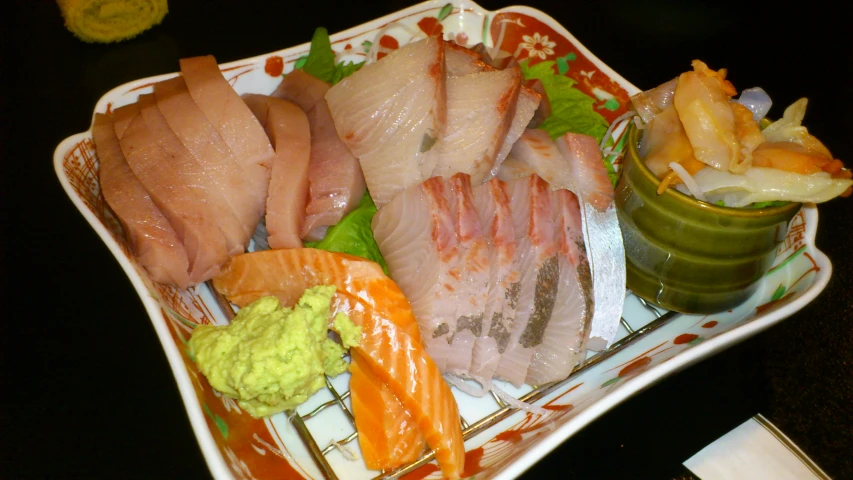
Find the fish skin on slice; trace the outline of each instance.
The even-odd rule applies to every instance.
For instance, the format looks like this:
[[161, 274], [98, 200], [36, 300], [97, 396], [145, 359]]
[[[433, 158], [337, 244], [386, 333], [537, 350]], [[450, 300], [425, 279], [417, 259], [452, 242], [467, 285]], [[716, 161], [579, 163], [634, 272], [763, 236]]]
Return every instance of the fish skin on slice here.
[[153, 202], [169, 221], [187, 252], [189, 271], [189, 284], [195, 284], [219, 274], [221, 264], [225, 263], [229, 256], [224, 236], [215, 221], [216, 213], [203, 201], [208, 193], [197, 186], [197, 182], [175, 165], [166, 161], [166, 157], [158, 145], [156, 138], [149, 129], [143, 116], [139, 114], [133, 120], [120, 141], [120, 146], [129, 166], [148, 192]]
[[446, 372], [468, 377], [475, 341], [483, 334], [484, 315], [488, 298], [490, 266], [489, 261], [489, 248], [474, 201], [472, 187], [472, 178], [464, 173], [457, 173], [447, 180], [452, 215], [455, 222], [458, 250], [457, 266], [452, 270], [452, 276], [457, 279], [455, 286], [456, 321], [451, 340], [452, 350], [446, 361]]
[[552, 210], [558, 243], [559, 280], [557, 290], [557, 301], [542, 337], [542, 341], [535, 349], [528, 369], [525, 383], [532, 385], [541, 385], [566, 378], [582, 359], [585, 352], [585, 342], [592, 322], [593, 306], [592, 278], [583, 243], [582, 223], [578, 199], [571, 191], [561, 189], [552, 192]]
[[193, 99], [237, 158], [257, 192], [267, 192], [274, 154], [273, 148], [258, 121], [224, 77], [214, 57], [209, 55], [180, 59], [180, 70]]
[[518, 98], [522, 76], [518, 66], [509, 69], [485, 71], [447, 79], [447, 122], [445, 135], [438, 141], [439, 159], [433, 174], [448, 177], [458, 172], [469, 174], [474, 185], [482, 184], [490, 178], [500, 149], [510, 128]]
[[391, 273], [410, 302], [412, 310], [418, 321], [422, 338], [428, 352], [442, 373], [446, 370], [447, 360], [452, 353], [451, 338], [456, 329], [456, 303], [458, 296], [458, 270], [458, 242], [455, 230], [455, 223], [448, 200], [447, 187], [442, 177], [434, 177], [421, 184], [412, 186], [400, 193], [388, 204], [378, 210], [372, 221], [373, 235]]
[[235, 248], [230, 254], [243, 253], [264, 212], [263, 194], [254, 190], [234, 155], [190, 96], [184, 80], [179, 76], [154, 84], [154, 94], [159, 112], [174, 135], [192, 156], [202, 167], [203, 171], [220, 187], [219, 191], [222, 199], [228, 205], [241, 226], [244, 234], [239, 240], [240, 248]]
[[116, 214], [128, 236], [131, 248], [139, 264], [146, 270], [153, 281], [185, 288], [189, 285], [187, 252], [166, 218], [153, 202], [144, 187], [130, 169], [122, 153], [112, 120], [106, 115], [96, 113], [92, 130], [99, 162], [99, 179], [102, 192], [107, 203]]
[[268, 242], [270, 248], [302, 248], [300, 232], [305, 219], [305, 208], [308, 196], [309, 170], [311, 139], [308, 117], [296, 104], [277, 98], [264, 95], [247, 94], [242, 97], [263, 126], [272, 143], [276, 154], [272, 166], [269, 190], [266, 201], [266, 228], [269, 233]]
[[435, 144], [444, 134], [446, 119], [446, 101], [444, 53], [441, 39], [435, 35], [426, 39], [410, 43], [396, 50], [374, 63], [367, 65], [330, 88], [325, 96], [339, 136], [359, 160], [368, 188], [374, 201], [379, 208], [391, 201], [395, 195], [409, 187], [420, 184], [432, 176], [439, 156]]
[[275, 295], [286, 305], [292, 305], [305, 289], [317, 285], [335, 285], [337, 290], [332, 305], [333, 314], [347, 313], [353, 322], [364, 329], [360, 344], [352, 349], [361, 358], [358, 368], [369, 371], [398, 398], [415, 421], [429, 446], [433, 449], [442, 472], [446, 478], [459, 478], [464, 467], [465, 453], [458, 408], [451, 390], [413, 332], [414, 316], [400, 288], [384, 274], [378, 264], [354, 256], [307, 248], [260, 251], [236, 256], [225, 266], [222, 275], [213, 279], [214, 287], [231, 301], [243, 306], [265, 295]]
[[517, 248], [514, 263], [520, 277], [520, 285], [517, 304], [506, 350], [502, 354], [495, 375], [518, 386], [524, 383], [534, 349], [542, 342], [545, 330], [550, 319], [557, 300], [559, 273], [559, 265], [549, 185], [536, 174], [514, 181], [509, 188]]
[[295, 103], [306, 112], [311, 129], [311, 157], [309, 169], [309, 197], [306, 209], [306, 217], [300, 234], [303, 239], [314, 241], [322, 239], [328, 227], [336, 224], [358, 205], [366, 190], [365, 180], [358, 160], [338, 135], [327, 103], [324, 97], [331, 85], [300, 70], [294, 70], [285, 77], [272, 95]]
[[213, 216], [213, 220], [219, 227], [225, 239], [229, 255], [235, 255], [243, 252], [254, 227], [246, 227], [230, 204], [229, 197], [234, 195], [236, 189], [232, 186], [234, 179], [229, 177], [221, 165], [217, 165], [216, 159], [205, 157], [201, 162], [189, 152], [170, 128], [160, 111], [152, 94], [139, 96], [140, 114], [164, 156], [165, 163], [173, 167], [172, 173], [195, 187], [198, 195], [197, 201], [204, 203]]
[[516, 249], [516, 241], [507, 183], [495, 178], [488, 182], [473, 189], [475, 205], [487, 240], [490, 270], [489, 277], [488, 297], [483, 316], [483, 328], [476, 340], [469, 369], [468, 376], [481, 384], [485, 390], [489, 388], [502, 353], [507, 347], [520, 285], [518, 272], [513, 262]]
[[612, 343], [618, 330], [623, 307], [626, 276], [624, 246], [614, 203], [615, 193], [596, 141], [592, 136], [567, 132], [554, 142], [561, 155], [556, 155], [545, 133], [528, 129], [513, 149], [510, 161], [506, 162], [499, 174], [499, 178], [510, 178], [514, 176], [534, 172], [550, 181], [552, 189], [567, 189], [576, 194], [580, 205], [583, 237], [593, 282], [594, 313], [587, 346], [591, 350], [602, 350]]

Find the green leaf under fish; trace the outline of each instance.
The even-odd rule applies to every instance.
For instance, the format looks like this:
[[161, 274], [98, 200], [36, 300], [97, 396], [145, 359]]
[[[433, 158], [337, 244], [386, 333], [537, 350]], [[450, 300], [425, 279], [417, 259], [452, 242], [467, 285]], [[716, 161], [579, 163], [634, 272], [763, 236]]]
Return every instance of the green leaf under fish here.
[[378, 263], [386, 274], [389, 274], [387, 265], [372, 234], [371, 221], [377, 209], [368, 191], [365, 194], [356, 208], [343, 217], [339, 223], [329, 228], [324, 239], [318, 242], [308, 242], [303, 245], [307, 247], [320, 249], [333, 252], [345, 253], [361, 257]]
[[337, 63], [335, 54], [331, 47], [331, 41], [328, 32], [325, 28], [320, 27], [315, 30], [312, 40], [308, 56], [298, 60], [294, 67], [333, 85], [360, 69], [365, 63], [342, 62]]

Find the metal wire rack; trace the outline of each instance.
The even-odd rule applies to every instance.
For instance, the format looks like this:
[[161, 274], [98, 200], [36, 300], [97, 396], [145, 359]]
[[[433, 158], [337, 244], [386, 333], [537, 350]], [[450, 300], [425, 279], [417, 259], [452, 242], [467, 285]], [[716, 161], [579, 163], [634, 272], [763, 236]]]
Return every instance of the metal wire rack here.
[[[300, 438], [310, 453], [316, 465], [327, 480], [335, 480], [339, 478], [326, 457], [329, 453], [354, 441], [358, 435], [355, 429], [355, 419], [345, 401], [350, 395], [349, 391], [339, 393], [327, 376], [324, 384], [333, 398], [307, 413], [299, 414], [294, 410], [285, 412]], [[661, 327], [677, 316], [677, 312], [662, 311], [639, 297], [635, 297], [641, 305], [656, 316], [653, 320], [635, 330], [623, 316], [619, 321], [629, 334], [614, 343], [607, 349], [599, 352], [577, 366], [568, 377], [560, 381], [538, 386], [517, 399], [523, 402], [532, 403], [554, 391], [573, 379], [578, 375], [615, 354], [649, 333]], [[354, 432], [342, 439], [332, 441], [325, 448], [321, 449], [306, 423], [315, 418], [328, 409], [337, 407], [341, 409], [353, 428]], [[508, 405], [492, 391], [492, 398], [497, 402], [499, 409], [471, 423], [460, 415], [460, 420], [463, 430], [463, 438], [467, 440], [513, 414], [518, 409]], [[419, 459], [409, 464], [377, 476], [372, 480], [390, 480], [405, 475], [426, 464], [434, 459], [434, 452], [427, 450]], [[208, 283], [210, 288], [229, 320], [234, 317], [234, 312], [229, 302]], [[626, 295], [633, 296], [629, 289]]]

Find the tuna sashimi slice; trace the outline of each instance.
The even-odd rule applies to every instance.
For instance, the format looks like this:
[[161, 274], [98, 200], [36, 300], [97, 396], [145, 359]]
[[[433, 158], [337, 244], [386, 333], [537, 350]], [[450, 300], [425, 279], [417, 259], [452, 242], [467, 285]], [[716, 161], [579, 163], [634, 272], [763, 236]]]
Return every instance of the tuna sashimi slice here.
[[474, 202], [471, 177], [463, 173], [459, 173], [450, 178], [448, 182], [458, 247], [458, 264], [451, 274], [458, 279], [455, 295], [456, 299], [455, 328], [451, 339], [452, 353], [447, 359], [446, 372], [468, 376], [474, 346], [477, 339], [483, 334], [484, 314], [488, 298], [490, 268], [489, 261], [489, 246]]
[[360, 162], [367, 186], [376, 205], [381, 208], [398, 193], [411, 186], [420, 184], [432, 176], [438, 156], [434, 145], [443, 135], [446, 118], [446, 104], [444, 62], [444, 51], [440, 38], [433, 36], [426, 39], [410, 43], [342, 80], [327, 92], [326, 99], [338, 134]]
[[535, 174], [527, 178], [517, 180], [511, 186], [511, 207], [517, 246], [514, 264], [519, 273], [520, 283], [517, 303], [507, 348], [502, 354], [496, 373], [497, 376], [518, 386], [524, 383], [533, 350], [542, 342], [545, 330], [552, 315], [557, 297], [559, 266], [550, 195], [548, 184]]
[[452, 77], [447, 80], [447, 123], [445, 135], [437, 142], [440, 156], [434, 174], [448, 177], [458, 172], [469, 174], [474, 185], [479, 185], [491, 178], [497, 155], [511, 124], [517, 102], [521, 79], [521, 70], [516, 67], [511, 69], [486, 71], [458, 77]]
[[96, 114], [92, 131], [99, 162], [99, 177], [101, 190], [107, 203], [116, 214], [122, 224], [131, 244], [131, 248], [139, 264], [146, 270], [153, 281], [185, 288], [189, 286], [187, 254], [176, 233], [166, 218], [153, 202], [144, 187], [128, 166], [120, 147], [113, 123], [109, 117], [101, 114]]
[[410, 187], [396, 196], [392, 202], [378, 210], [371, 223], [374, 237], [391, 273], [408, 299], [419, 325], [424, 344], [441, 371], [445, 371], [447, 358], [451, 353], [450, 341], [456, 326], [457, 279], [452, 276], [458, 262], [458, 248], [454, 221], [448, 200], [447, 188], [442, 177], [434, 177], [421, 184]]
[[222, 200], [227, 204], [241, 225], [244, 235], [239, 241], [242, 248], [235, 250], [235, 254], [244, 251], [264, 212], [264, 192], [255, 190], [231, 151], [189, 95], [185, 82], [180, 76], [154, 84], [154, 94], [159, 111], [169, 128], [193, 157], [202, 167], [205, 173], [220, 187]]
[[439, 370], [412, 332], [413, 314], [403, 293], [392, 280], [385, 276], [378, 264], [354, 256], [303, 248], [263, 251], [235, 256], [225, 267], [222, 275], [214, 279], [214, 287], [234, 303], [245, 305], [265, 295], [276, 295], [286, 305], [293, 304], [304, 289], [317, 285], [335, 285], [337, 289], [333, 303], [333, 313], [347, 313], [352, 321], [363, 328], [361, 343], [352, 349], [364, 362], [359, 362], [359, 368], [369, 371], [397, 397], [415, 421], [429, 446], [433, 449], [442, 472], [446, 478], [459, 478], [464, 466], [464, 446], [458, 408], [449, 386], [444, 381]]
[[331, 85], [299, 70], [295, 70], [286, 76], [273, 95], [294, 102], [307, 113], [311, 129], [311, 157], [309, 171], [309, 198], [306, 210], [306, 218], [301, 231], [301, 237], [312, 241], [322, 239], [327, 228], [338, 223], [345, 215], [356, 207], [367, 189], [359, 161], [339, 137], [327, 103], [324, 97]]
[[307, 116], [298, 106], [288, 101], [263, 95], [246, 94], [243, 99], [257, 117], [270, 138], [276, 154], [272, 166], [269, 190], [266, 201], [266, 228], [269, 233], [268, 243], [271, 248], [297, 248], [302, 247], [300, 232], [305, 219], [305, 206], [308, 198], [309, 164], [311, 145], [311, 135]]
[[182, 75], [193, 99], [234, 154], [258, 191], [266, 191], [269, 181], [274, 152], [268, 139], [258, 121], [224, 77], [212, 55], [180, 59], [180, 67]]
[[117, 108], [111, 112], [115, 133], [118, 139], [121, 139], [133, 119], [139, 112], [139, 107], [136, 102]]
[[120, 141], [122, 151], [131, 169], [146, 189], [155, 205], [169, 221], [187, 252], [190, 284], [194, 284], [208, 279], [218, 274], [220, 265], [227, 261], [228, 255], [225, 239], [215, 221], [216, 213], [204, 202], [207, 192], [199, 188], [196, 180], [187, 177], [180, 168], [168, 162], [158, 145], [156, 138], [149, 129], [142, 115], [136, 115]]
[[552, 204], [558, 244], [559, 279], [556, 293], [557, 297], [552, 315], [545, 328], [542, 341], [535, 349], [527, 374], [526, 383], [533, 385], [540, 385], [566, 378], [580, 361], [585, 353], [584, 344], [592, 321], [593, 309], [592, 281], [583, 243], [583, 236], [581, 226], [580, 207], [576, 196], [567, 190], [552, 191]]
[[468, 375], [479, 382], [484, 388], [488, 388], [499, 362], [501, 353], [506, 350], [520, 286], [518, 273], [513, 263], [516, 247], [516, 239], [506, 182], [497, 179], [493, 179], [483, 185], [473, 188], [475, 204], [488, 245], [489, 262], [490, 267], [488, 296], [483, 318], [483, 328], [475, 343]]
[[147, 128], [157, 143], [164, 157], [164, 164], [161, 168], [171, 170], [171, 174], [194, 186], [198, 195], [196, 201], [204, 203], [224, 236], [229, 255], [235, 255], [243, 252], [254, 229], [240, 215], [232, 206], [230, 202], [239, 187], [218, 162], [216, 158], [206, 157], [201, 161], [193, 157], [170, 128], [157, 106], [153, 94], [139, 96], [140, 114], [145, 121]]

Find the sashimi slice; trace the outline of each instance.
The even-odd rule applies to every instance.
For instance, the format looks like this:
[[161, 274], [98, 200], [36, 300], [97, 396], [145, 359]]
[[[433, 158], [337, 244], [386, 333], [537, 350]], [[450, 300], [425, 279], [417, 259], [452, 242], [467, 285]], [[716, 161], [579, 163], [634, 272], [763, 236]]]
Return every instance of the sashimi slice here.
[[615, 194], [595, 139], [587, 135], [568, 133], [557, 139], [557, 145], [570, 167], [576, 188], [573, 192], [579, 197], [585, 243], [593, 281], [594, 313], [587, 346], [593, 350], [600, 350], [608, 347], [614, 340], [619, 327], [625, 298], [626, 276], [625, 253], [622, 235], [613, 201]]
[[170, 128], [156, 104], [154, 95], [148, 94], [139, 97], [140, 114], [145, 121], [147, 128], [157, 143], [164, 157], [164, 168], [170, 169], [172, 174], [195, 187], [198, 194], [196, 201], [204, 203], [224, 236], [229, 255], [235, 255], [243, 252], [254, 229], [246, 224], [230, 204], [229, 200], [234, 194], [234, 190], [240, 188], [221, 166], [217, 165], [216, 158], [206, 157], [200, 162], [189, 152]]
[[458, 173], [449, 179], [449, 195], [453, 198], [452, 209], [457, 237], [459, 261], [453, 273], [459, 279], [456, 297], [455, 330], [451, 339], [452, 353], [447, 359], [446, 372], [468, 376], [475, 340], [483, 334], [484, 317], [488, 296], [490, 267], [489, 262], [489, 246], [474, 202], [471, 177], [463, 173]]
[[106, 115], [96, 114], [92, 131], [99, 162], [99, 179], [102, 192], [107, 203], [116, 214], [128, 236], [132, 251], [140, 265], [146, 270], [153, 281], [185, 288], [189, 285], [187, 254], [176, 233], [166, 218], [153, 202], [144, 187], [130, 169], [122, 153], [112, 120]]
[[552, 189], [566, 189], [572, 191], [576, 190], [574, 176], [567, 160], [562, 154], [556, 144], [550, 137], [546, 131], [539, 129], [526, 129], [511, 150], [510, 157], [502, 166], [498, 176], [505, 180], [527, 177], [533, 172], [549, 183]]
[[582, 359], [585, 352], [584, 345], [592, 321], [593, 307], [592, 281], [583, 243], [582, 223], [579, 203], [577, 197], [567, 190], [551, 191], [554, 219], [554, 223], [557, 228], [559, 277], [555, 305], [542, 337], [542, 342], [535, 348], [527, 374], [526, 383], [533, 385], [540, 385], [566, 378]]
[[136, 102], [120, 107], [112, 111], [112, 117], [115, 133], [118, 139], [121, 139], [133, 119], [139, 112], [138, 104]]
[[194, 180], [185, 178], [180, 169], [168, 162], [159, 147], [156, 138], [149, 129], [142, 115], [136, 115], [120, 141], [120, 146], [129, 166], [148, 192], [153, 202], [169, 221], [187, 252], [190, 284], [194, 284], [208, 279], [218, 274], [220, 265], [227, 261], [228, 255], [225, 239], [215, 221], [215, 213], [201, 199], [205, 198], [206, 192], [199, 188]]
[[588, 135], [569, 132], [556, 139], [556, 143], [559, 150], [572, 166], [571, 172], [574, 180], [574, 192], [580, 197], [601, 212], [606, 211], [613, 203], [615, 192], [604, 165], [598, 142], [592, 137]]
[[513, 118], [522, 76], [519, 67], [513, 69], [485, 71], [457, 77], [452, 77], [447, 80], [447, 125], [445, 135], [438, 141], [439, 157], [434, 174], [448, 177], [459, 172], [470, 174], [473, 185], [479, 185], [491, 178], [497, 155], [509, 129]]
[[[491, 176], [496, 175], [497, 169], [507, 157], [513, 146], [533, 119], [536, 113], [542, 98], [540, 94], [525, 85], [521, 85], [509, 128], [497, 154]], [[445, 41], [446, 70], [448, 78], [461, 76], [484, 71], [494, 71], [495, 68], [482, 61], [482, 57], [476, 52], [452, 42]]]
[[367, 468], [375, 470], [386, 470], [393, 469], [417, 460], [422, 454], [425, 447], [424, 439], [412, 416], [390, 389], [373, 374], [368, 364], [359, 352], [351, 351], [352, 362], [350, 368], [351, 376], [349, 385], [353, 412], [361, 450]]
[[272, 143], [276, 154], [273, 162], [269, 190], [266, 201], [266, 217], [265, 226], [268, 232], [268, 243], [271, 248], [297, 248], [302, 247], [300, 232], [305, 219], [305, 208], [308, 196], [309, 166], [311, 138], [307, 115], [296, 105], [287, 101], [263, 95], [247, 94], [242, 97], [263, 126]]
[[236, 249], [235, 254], [244, 251], [264, 212], [264, 192], [258, 192], [248, 180], [237, 159], [190, 96], [185, 83], [181, 77], [177, 77], [154, 84], [154, 94], [160, 115], [154, 115], [162, 118], [180, 142], [198, 163], [204, 171], [220, 188], [219, 195], [228, 206], [241, 225], [244, 234], [239, 243], [242, 248]]
[[419, 325], [424, 344], [441, 371], [445, 372], [448, 356], [452, 354], [450, 342], [456, 325], [456, 309], [458, 278], [454, 278], [453, 272], [458, 262], [458, 247], [453, 216], [451, 212], [445, 183], [441, 177], [434, 177], [421, 184], [410, 187], [396, 196], [392, 202], [379, 209], [371, 222], [374, 237], [392, 276], [406, 295]]
[[260, 124], [222, 74], [212, 55], [180, 59], [180, 67], [182, 75], [193, 99], [234, 154], [258, 191], [266, 191], [269, 181], [274, 154], [272, 147]]
[[520, 275], [520, 288], [507, 348], [502, 354], [496, 373], [498, 377], [519, 386], [524, 383], [531, 357], [535, 348], [542, 343], [544, 333], [555, 306], [559, 274], [559, 266], [550, 195], [548, 184], [535, 174], [527, 178], [515, 181], [511, 186], [511, 207], [517, 246], [514, 264]]
[[420, 184], [432, 176], [439, 153], [433, 147], [437, 140], [443, 136], [446, 119], [444, 52], [440, 38], [433, 36], [426, 39], [410, 43], [342, 80], [327, 92], [326, 99], [338, 134], [359, 160], [368, 188], [375, 203], [380, 208], [406, 188]]
[[516, 244], [512, 215], [506, 183], [497, 179], [493, 179], [483, 185], [473, 188], [474, 201], [488, 245], [488, 262], [490, 266], [488, 296], [483, 316], [483, 328], [475, 343], [468, 376], [478, 381], [484, 388], [488, 388], [499, 362], [501, 353], [506, 350], [520, 286], [518, 272], [514, 269], [513, 260], [515, 256]]
[[306, 209], [306, 218], [300, 233], [301, 237], [311, 241], [323, 239], [327, 227], [337, 224], [348, 213], [356, 207], [365, 193], [366, 185], [359, 161], [339, 137], [324, 96], [331, 85], [299, 70], [295, 70], [286, 76], [273, 95], [294, 102], [307, 113], [311, 131], [311, 157], [309, 169], [309, 197]]
[[443, 379], [439, 370], [409, 328], [400, 325], [413, 325], [413, 314], [403, 293], [391, 279], [385, 276], [378, 264], [354, 256], [313, 249], [302, 248], [261, 251], [233, 257], [223, 270], [223, 274], [213, 280], [214, 287], [234, 303], [245, 305], [265, 295], [276, 295], [285, 304], [292, 304], [306, 288], [320, 284], [335, 285], [337, 289], [333, 303], [333, 313], [341, 312], [349, 315], [352, 321], [364, 329], [360, 344], [351, 350], [365, 360], [359, 367], [368, 370], [396, 396], [415, 420], [428, 445], [435, 451], [437, 461], [445, 478], [459, 478], [464, 465], [464, 447], [458, 409], [450, 388]]

